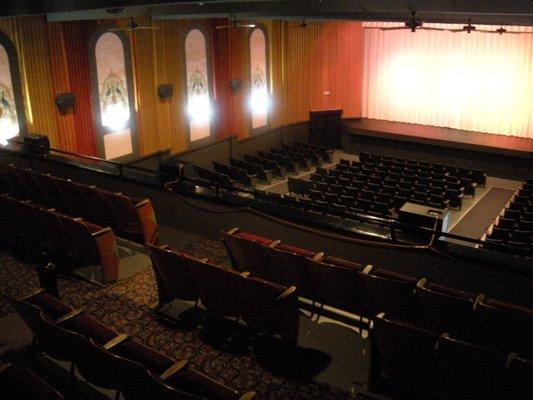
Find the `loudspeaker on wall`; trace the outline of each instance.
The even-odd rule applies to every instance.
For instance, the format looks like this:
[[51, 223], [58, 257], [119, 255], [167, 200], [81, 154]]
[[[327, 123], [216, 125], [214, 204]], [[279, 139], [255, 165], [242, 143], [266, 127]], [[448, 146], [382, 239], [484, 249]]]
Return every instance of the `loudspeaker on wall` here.
[[172, 97], [173, 93], [173, 85], [171, 84], [163, 84], [158, 86], [157, 92], [159, 97], [163, 100]]
[[55, 103], [59, 110], [62, 115], [66, 114], [70, 111], [74, 111], [75, 107], [75, 94], [70, 92], [66, 93], [56, 94], [55, 99]]

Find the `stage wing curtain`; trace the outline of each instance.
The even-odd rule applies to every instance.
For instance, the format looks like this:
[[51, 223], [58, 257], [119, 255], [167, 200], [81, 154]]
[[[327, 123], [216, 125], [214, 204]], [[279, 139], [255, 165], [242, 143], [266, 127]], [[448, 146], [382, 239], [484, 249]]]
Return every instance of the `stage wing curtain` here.
[[[533, 34], [502, 34], [475, 32], [469, 34], [465, 32], [432, 31], [420, 30], [413, 34], [409, 29], [381, 31], [375, 27], [398, 26], [390, 23], [364, 23], [363, 117], [515, 136], [533, 138]], [[532, 27], [507, 27], [508, 31], [533, 32]], [[450, 25], [432, 24], [427, 26], [443, 28], [460, 29], [463, 25]], [[478, 26], [478, 29], [495, 30], [500, 26]]]

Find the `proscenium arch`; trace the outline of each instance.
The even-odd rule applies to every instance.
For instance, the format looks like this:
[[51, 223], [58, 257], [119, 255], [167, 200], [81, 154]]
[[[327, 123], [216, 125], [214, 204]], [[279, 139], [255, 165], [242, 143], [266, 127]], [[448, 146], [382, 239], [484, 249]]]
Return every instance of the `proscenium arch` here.
[[[194, 23], [186, 26], [183, 30], [183, 37], [181, 47], [181, 53], [183, 61], [183, 69], [181, 82], [183, 88], [182, 93], [184, 101], [181, 103], [184, 104], [183, 111], [183, 115], [187, 123], [186, 132], [187, 130], [186, 139], [188, 149], [201, 147], [214, 141], [215, 139], [215, 127], [213, 123], [213, 119], [216, 118], [216, 110], [213, 109], [214, 103], [214, 96], [212, 74], [213, 70], [212, 59], [212, 44], [210, 35], [208, 29], [202, 24]], [[208, 92], [212, 111], [209, 123], [209, 136], [197, 140], [191, 141], [190, 122], [188, 112], [188, 99], [189, 101], [188, 90], [187, 63], [186, 44], [190, 33], [196, 29], [202, 33], [205, 43], [206, 55], [206, 64], [208, 87]]]
[[15, 103], [15, 105], [19, 127], [19, 136], [24, 136], [28, 133], [27, 130], [26, 116], [25, 114], [23, 96], [19, 66], [18, 61], [17, 51], [15, 46], [9, 37], [0, 30], [0, 45], [4, 47], [8, 57], [11, 81]]
[[[97, 140], [97, 150], [100, 157], [105, 158], [105, 153], [104, 136], [112, 132], [110, 129], [103, 126], [102, 122], [100, 106], [100, 88], [98, 78], [96, 51], [97, 44], [102, 35], [109, 33], [116, 35], [121, 42], [124, 54], [124, 63], [128, 96], [128, 103], [130, 115], [129, 126], [131, 135], [132, 149], [132, 153], [113, 159], [115, 161], [125, 161], [137, 157], [139, 153], [135, 111], [134, 85], [132, 67], [131, 50], [129, 40], [123, 31], [116, 25], [102, 25], [93, 32], [89, 41], [89, 63], [91, 79], [92, 109], [95, 124]], [[118, 29], [112, 31], [110, 29]]]
[[[252, 93], [252, 78], [251, 51], [252, 53], [251, 44], [252, 35], [258, 30], [261, 31], [264, 36], [265, 44], [265, 60], [266, 68], [265, 72], [267, 92], [270, 99], [271, 95], [270, 56], [270, 48], [269, 35], [267, 27], [260, 23], [255, 23], [255, 27], [249, 30], [248, 34], [247, 43], [248, 54], [247, 61], [248, 59], [247, 66], [249, 74], [249, 98]], [[250, 133], [250, 136], [253, 136], [268, 132], [271, 126], [271, 114], [270, 109], [267, 109], [266, 124], [253, 129], [252, 112], [249, 108], [247, 113], [248, 117], [248, 121]]]

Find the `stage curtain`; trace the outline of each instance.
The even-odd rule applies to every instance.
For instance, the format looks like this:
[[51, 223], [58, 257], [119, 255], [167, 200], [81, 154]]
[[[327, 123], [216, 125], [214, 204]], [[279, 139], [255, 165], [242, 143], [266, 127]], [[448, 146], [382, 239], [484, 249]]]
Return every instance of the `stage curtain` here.
[[[533, 138], [533, 34], [502, 34], [476, 32], [420, 31], [413, 33], [408, 30], [394, 30], [364, 29], [363, 117], [371, 118], [523, 137]], [[389, 26], [399, 26], [391, 23], [365, 23], [364, 27]], [[432, 24], [427, 26], [443, 28], [460, 29], [462, 25], [443, 25]], [[511, 31], [533, 31], [532, 27], [506, 27]], [[500, 26], [478, 26], [478, 29], [496, 30]]]

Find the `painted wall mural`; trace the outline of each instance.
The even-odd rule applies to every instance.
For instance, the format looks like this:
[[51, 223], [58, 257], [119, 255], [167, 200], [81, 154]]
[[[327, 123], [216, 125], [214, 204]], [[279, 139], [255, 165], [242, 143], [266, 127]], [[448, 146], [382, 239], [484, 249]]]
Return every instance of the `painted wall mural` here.
[[199, 29], [192, 29], [187, 35], [185, 42], [186, 72], [187, 80], [187, 110], [189, 121], [189, 133], [191, 142], [209, 137], [211, 133], [210, 125], [211, 111], [207, 54], [207, 48], [205, 36]]
[[[130, 126], [130, 113], [124, 51], [123, 45], [119, 37], [110, 31], [101, 35], [96, 44], [95, 51], [98, 81], [98, 92], [100, 108], [100, 120], [103, 128], [105, 153], [106, 159], [112, 159], [132, 153], [132, 140]], [[113, 133], [113, 140], [105, 137]]]
[[18, 135], [20, 130], [18, 120], [14, 95], [8, 55], [4, 47], [0, 44], [0, 144], [6, 144], [8, 139]]
[[258, 128], [268, 125], [268, 120], [269, 98], [267, 76], [267, 57], [266, 40], [264, 32], [260, 29], [255, 29], [250, 36], [250, 65], [251, 89], [250, 104], [252, 119], [252, 129]]

